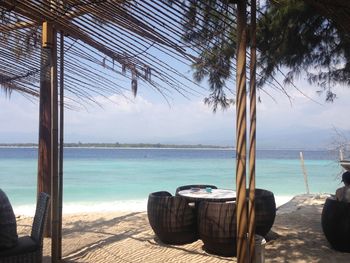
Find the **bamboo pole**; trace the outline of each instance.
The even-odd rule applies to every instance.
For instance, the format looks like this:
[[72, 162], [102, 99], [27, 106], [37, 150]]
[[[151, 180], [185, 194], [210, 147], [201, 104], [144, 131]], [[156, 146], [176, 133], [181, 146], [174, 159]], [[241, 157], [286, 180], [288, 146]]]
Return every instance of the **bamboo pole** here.
[[250, 48], [250, 110], [250, 126], [249, 157], [249, 196], [248, 229], [248, 233], [249, 253], [250, 263], [255, 262], [255, 225], [256, 221], [255, 216], [255, 204], [256, 172], [255, 174], [256, 162], [256, 0], [251, 0], [251, 4], [250, 39], [251, 43]]
[[304, 177], [305, 187], [306, 185], [306, 190], [307, 194], [310, 194], [308, 182], [308, 178], [306, 169], [304, 161], [303, 152], [300, 152], [300, 156], [302, 169]]
[[340, 161], [343, 161], [344, 159], [344, 155], [343, 150], [341, 147], [339, 150], [339, 157]]
[[236, 86], [237, 93], [236, 98], [236, 180], [237, 202], [237, 263], [243, 263], [248, 262], [247, 222], [246, 184], [246, 151], [247, 153], [246, 144], [246, 128], [247, 124], [246, 113], [246, 37], [246, 7], [247, 5], [246, 0], [237, 0], [237, 25], [238, 45], [237, 43]]
[[54, 28], [52, 31], [53, 44], [52, 51], [51, 82], [51, 96], [52, 100], [51, 107], [51, 134], [52, 132], [51, 140], [52, 144], [51, 153], [51, 174], [52, 178], [51, 201], [52, 231], [51, 246], [51, 254], [52, 262], [58, 262], [57, 248], [58, 242], [57, 243], [58, 237], [58, 181], [58, 101], [57, 78], [57, 40], [56, 31]]
[[58, 251], [58, 259], [61, 260], [62, 258], [62, 220], [63, 198], [63, 161], [64, 139], [64, 35], [62, 31], [60, 33], [60, 103], [59, 134], [59, 179], [59, 204], [58, 213], [59, 211], [58, 218], [58, 245], [57, 243]]
[[[52, 63], [51, 59], [52, 47], [50, 43], [50, 30], [52, 29], [48, 23], [44, 22], [42, 26], [42, 39], [41, 60], [40, 83], [39, 115], [39, 132], [38, 155], [38, 176], [37, 180], [38, 188], [37, 186], [38, 193], [43, 192], [51, 195], [51, 130], [51, 94], [50, 90], [51, 84], [51, 73], [50, 68]], [[51, 216], [49, 213], [47, 220], [46, 227], [44, 231], [44, 237], [51, 237]]]

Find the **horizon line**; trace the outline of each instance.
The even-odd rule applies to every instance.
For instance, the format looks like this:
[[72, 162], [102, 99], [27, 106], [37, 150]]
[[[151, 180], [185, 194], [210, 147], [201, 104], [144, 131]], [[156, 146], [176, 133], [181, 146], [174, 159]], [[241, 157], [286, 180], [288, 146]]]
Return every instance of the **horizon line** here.
[[[178, 149], [182, 148], [199, 149], [231, 149], [235, 150], [235, 147], [231, 145], [224, 145], [204, 144], [200, 143], [194, 144], [160, 143], [108, 143], [100, 142], [102, 143], [90, 142], [86, 143], [78, 142], [66, 142], [63, 147], [70, 148], [113, 148], [118, 149], [129, 148], [138, 149], [136, 148], [163, 149]], [[331, 151], [335, 149], [332, 149], [322, 147], [318, 148], [282, 147], [257, 147], [257, 150], [289, 150], [312, 151]], [[0, 143], [1, 148], [11, 147], [24, 148], [37, 148], [39, 143], [27, 143]]]

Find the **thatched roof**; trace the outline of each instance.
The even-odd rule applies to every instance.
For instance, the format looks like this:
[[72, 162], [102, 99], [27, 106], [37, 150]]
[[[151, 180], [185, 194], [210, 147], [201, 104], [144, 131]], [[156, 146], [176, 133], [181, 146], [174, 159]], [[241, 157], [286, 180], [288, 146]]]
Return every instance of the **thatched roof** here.
[[116, 93], [122, 94], [132, 86], [134, 91], [142, 84], [155, 90], [167, 97], [175, 90], [186, 96], [190, 94], [200, 94], [204, 88], [192, 81], [192, 77], [179, 70], [189, 66], [195, 61], [200, 47], [190, 47], [181, 40], [181, 20], [184, 6], [180, 2], [174, 7], [163, 2], [154, 0], [146, 1], [91, 0], [79, 1], [68, 1], [25, 0], [21, 1], [5, 0], [0, 2], [1, 21], [0, 28], [0, 87], [10, 90], [17, 90], [34, 95], [38, 95], [40, 75], [40, 68], [45, 66], [40, 64], [41, 54], [41, 26], [43, 21], [47, 21], [53, 24], [57, 31], [63, 31], [65, 35], [65, 87], [71, 99], [79, 103], [82, 98], [85, 102], [98, 95], [106, 96]]
[[[151, 0], [147, 1], [137, 0], [50, 0], [24, 0], [20, 1], [2, 0], [0, 4], [0, 87], [8, 91], [18, 91], [32, 95], [38, 95], [40, 78], [41, 64], [41, 26], [43, 21], [51, 22], [58, 31], [63, 31], [65, 35], [65, 83], [66, 95], [70, 100], [78, 103], [92, 101], [95, 96], [107, 96], [117, 93], [122, 95], [127, 91], [148, 87], [159, 92], [166, 98], [176, 91], [184, 95], [207, 93], [206, 89], [192, 80], [192, 76], [183, 71], [198, 60], [202, 51], [209, 52], [204, 45], [190, 45], [182, 39], [186, 24], [187, 1], [177, 0]], [[350, 22], [350, 5], [348, 1], [334, 0], [303, 0], [315, 8], [315, 11], [320, 13], [336, 22], [345, 32], [349, 32], [346, 21]], [[235, 27], [235, 11], [228, 17], [222, 17]], [[284, 90], [275, 79], [269, 86], [278, 90]], [[199, 0], [201, 8], [210, 8], [205, 0]], [[225, 4], [231, 4], [235, 1], [216, 1], [220, 7]], [[233, 87], [234, 80], [229, 80], [229, 85]], [[201, 22], [205, 23], [205, 17], [200, 17]], [[231, 67], [235, 68], [235, 62]]]

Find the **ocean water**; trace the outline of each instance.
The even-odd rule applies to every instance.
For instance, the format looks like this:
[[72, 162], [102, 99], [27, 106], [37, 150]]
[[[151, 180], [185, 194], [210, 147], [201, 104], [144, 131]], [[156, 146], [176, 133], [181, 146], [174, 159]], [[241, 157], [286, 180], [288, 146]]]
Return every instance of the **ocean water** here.
[[[165, 190], [174, 194], [176, 188], [181, 185], [201, 183], [202, 184], [214, 184], [221, 188], [235, 189], [235, 154], [234, 150], [210, 149], [134, 149], [66, 148], [64, 154], [64, 213], [95, 211], [128, 210], [145, 210], [148, 194], [155, 191]], [[0, 186], [8, 195], [14, 207], [16, 214], [32, 214], [34, 210], [37, 182], [37, 148], [0, 148]], [[293, 195], [305, 193], [305, 185], [298, 150], [258, 150], [256, 167], [257, 179], [257, 187], [273, 191], [279, 204], [289, 200]], [[305, 166], [308, 174], [309, 185], [311, 193], [333, 193], [341, 185], [339, 177], [342, 171], [337, 161], [337, 154], [329, 151], [304, 151]]]

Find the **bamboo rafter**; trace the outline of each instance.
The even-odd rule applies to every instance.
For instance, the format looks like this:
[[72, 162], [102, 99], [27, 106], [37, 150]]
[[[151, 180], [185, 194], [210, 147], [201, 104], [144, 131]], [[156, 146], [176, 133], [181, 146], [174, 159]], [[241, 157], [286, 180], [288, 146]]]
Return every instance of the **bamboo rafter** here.
[[[187, 7], [183, 1], [174, 1], [172, 6], [168, 5], [163, 1], [119, 1], [115, 0], [75, 1], [57, 1], [54, 15], [45, 1], [33, 0], [18, 1], [8, 0], [2, 0], [0, 6], [5, 10], [11, 10], [9, 23], [0, 24], [0, 41], [5, 46], [9, 45], [1, 37], [7, 35], [16, 35], [23, 40], [30, 31], [37, 32], [36, 38], [40, 39], [41, 33], [40, 25], [43, 20], [53, 20], [57, 28], [63, 30], [67, 37], [65, 46], [73, 46], [67, 50], [66, 82], [67, 96], [73, 101], [94, 102], [94, 96], [101, 96], [108, 97], [111, 93], [124, 94], [134, 80], [138, 79], [142, 85], [158, 91], [166, 98], [172, 95], [173, 91], [177, 91], [184, 96], [204, 94], [206, 88], [193, 81], [190, 75], [179, 70], [183, 65], [187, 67], [199, 59], [199, 54], [207, 47], [201, 43], [192, 46], [182, 40], [183, 29], [187, 26], [182, 21]], [[37, 86], [38, 80], [36, 71], [40, 70], [40, 49], [34, 47], [30, 58], [13, 59], [12, 51], [4, 51], [9, 58], [8, 67], [14, 69], [10, 75], [15, 78], [19, 76], [24, 78], [30, 71], [32, 85]], [[230, 24], [235, 25], [235, 9], [233, 6], [228, 13], [230, 17], [224, 15], [223, 19], [229, 29]], [[270, 81], [269, 86], [276, 90], [284, 92], [284, 88], [276, 81]], [[12, 38], [10, 45], [14, 50], [18, 43]], [[232, 87], [235, 81], [232, 77], [226, 84]], [[233, 37], [226, 32], [221, 33], [227, 38]], [[200, 13], [198, 18], [204, 23], [205, 19]], [[205, 7], [207, 7], [206, 1], [201, 0]], [[227, 88], [230, 92], [234, 93], [233, 88]], [[237, 66], [233, 61], [232, 70]], [[218, 10], [223, 7], [218, 6]], [[219, 15], [219, 11], [214, 10]], [[23, 67], [19, 68], [22, 63]]]

